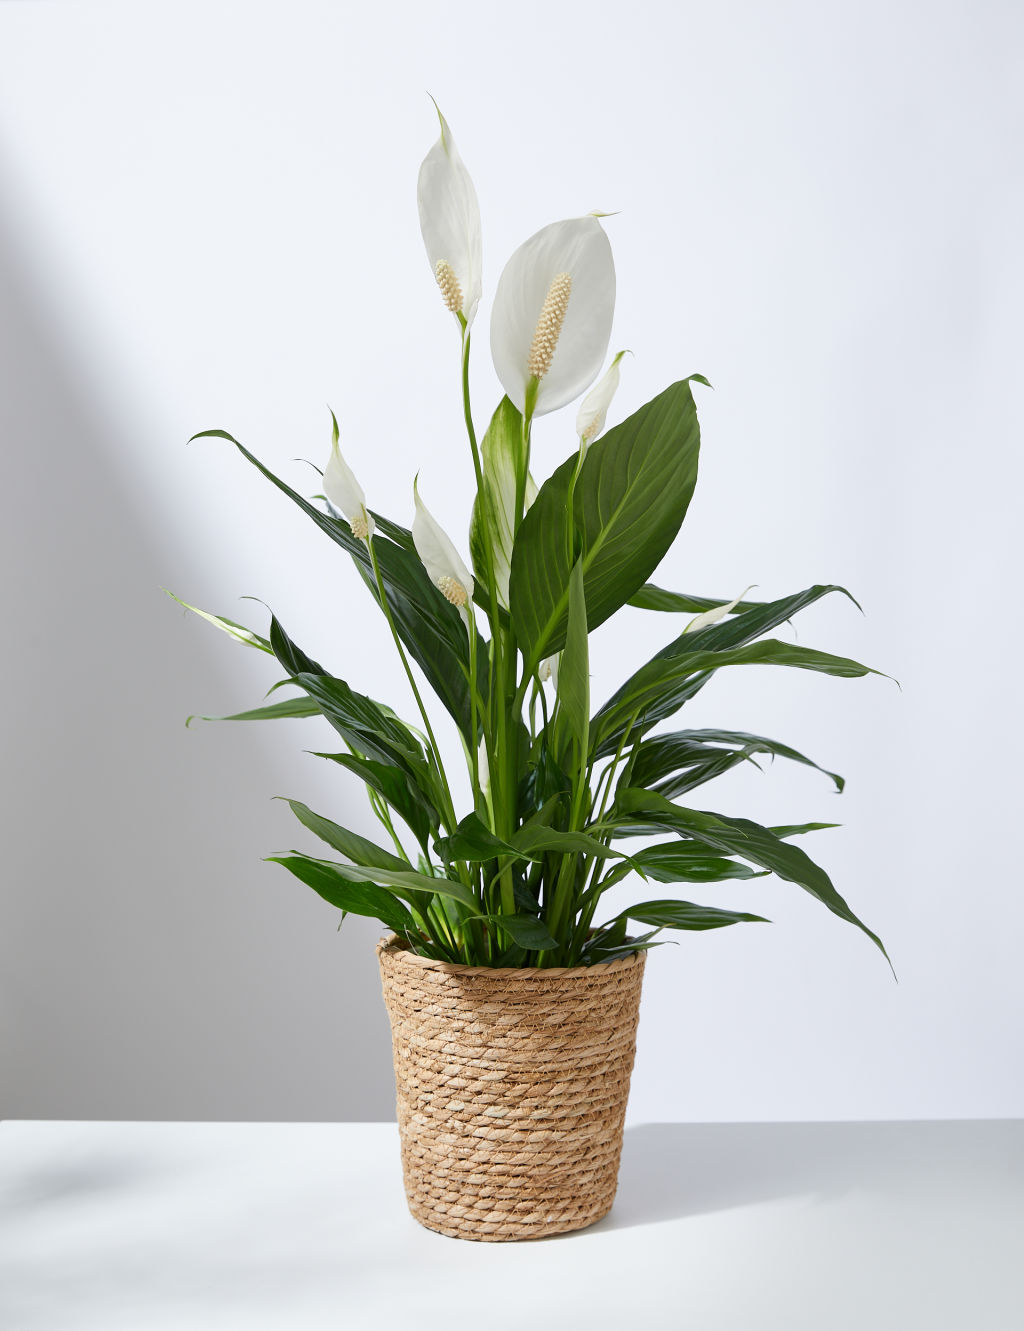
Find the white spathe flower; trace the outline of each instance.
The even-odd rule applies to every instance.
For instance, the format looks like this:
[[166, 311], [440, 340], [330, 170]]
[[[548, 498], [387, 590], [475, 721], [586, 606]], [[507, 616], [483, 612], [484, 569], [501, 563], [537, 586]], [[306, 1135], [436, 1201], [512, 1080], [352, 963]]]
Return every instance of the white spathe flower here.
[[467, 169], [456, 148], [448, 124], [438, 108], [441, 134], [421, 165], [418, 180], [418, 202], [421, 230], [430, 264], [447, 308], [457, 315], [461, 313], [468, 325], [472, 324], [482, 293], [482, 244], [480, 215], [476, 192]]
[[560, 652], [541, 660], [538, 669], [538, 677], [542, 683], [551, 681], [557, 691]]
[[343, 516], [348, 522], [354, 536], [367, 541], [375, 529], [375, 524], [365, 505], [365, 495], [355, 476], [342, 457], [339, 447], [339, 432], [336, 418], [332, 411], [332, 445], [331, 454], [322, 478], [324, 495], [335, 514]]
[[473, 578], [449, 537], [431, 515], [419, 497], [418, 484], [414, 481], [415, 516], [412, 527], [412, 536], [417, 553], [426, 570], [431, 581], [452, 605], [457, 608], [468, 626], [469, 618], [467, 607], [473, 595], [474, 587]]
[[731, 602], [701, 613], [689, 622], [683, 630], [684, 634], [702, 629], [718, 622], [732, 612], [739, 603], [755, 585], [750, 585]]
[[550, 412], [577, 398], [598, 375], [609, 343], [615, 298], [615, 273], [610, 243], [596, 215], [551, 223], [522, 244], [507, 262], [497, 285], [491, 323], [491, 351], [498, 378], [515, 407], [525, 413], [528, 387], [535, 388], [534, 416]]
[[486, 799], [489, 795], [490, 787], [489, 761], [485, 737], [482, 737], [479, 744], [477, 762], [478, 779], [481, 792]]
[[583, 400], [578, 411], [576, 423], [576, 432], [586, 448], [604, 431], [607, 413], [620, 381], [619, 363], [627, 352], [624, 350], [617, 353], [605, 374]]

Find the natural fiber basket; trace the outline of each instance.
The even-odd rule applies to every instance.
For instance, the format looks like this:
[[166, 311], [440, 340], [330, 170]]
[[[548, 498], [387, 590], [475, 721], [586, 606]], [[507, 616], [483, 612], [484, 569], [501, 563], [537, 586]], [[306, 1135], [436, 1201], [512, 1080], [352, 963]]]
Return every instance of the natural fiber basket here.
[[489, 1241], [533, 1238], [583, 1228], [607, 1214], [614, 1201], [646, 952], [587, 968], [499, 969], [447, 964], [414, 955], [393, 937], [378, 944], [385, 1002], [391, 1020], [404, 1180], [410, 1212], [423, 1226], [452, 1237]]

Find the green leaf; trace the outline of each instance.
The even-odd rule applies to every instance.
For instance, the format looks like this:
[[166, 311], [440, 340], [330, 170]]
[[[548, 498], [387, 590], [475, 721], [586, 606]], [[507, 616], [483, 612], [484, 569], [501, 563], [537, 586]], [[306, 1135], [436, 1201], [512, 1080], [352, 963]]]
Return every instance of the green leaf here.
[[659, 900], [637, 904], [622, 912], [619, 919], [632, 919], [640, 923], [683, 930], [707, 930], [744, 922], [769, 922], [765, 918], [752, 914], [702, 906], [680, 900]]
[[346, 856], [356, 864], [367, 867], [403, 871], [409, 868], [407, 862], [388, 850], [379, 846], [358, 834], [340, 826], [314, 812], [301, 802], [288, 798], [287, 802], [295, 815], [303, 825], [338, 852]]
[[[833, 592], [839, 592], [858, 604], [846, 589], [836, 585], [816, 585], [798, 593], [757, 605], [720, 623], [689, 633], [684, 632], [662, 649], [606, 702], [595, 720], [617, 713], [632, 716], [627, 700], [644, 682], [656, 677], [664, 677], [664, 682], [647, 704], [643, 724], [644, 731], [674, 712], [701, 689], [713, 675], [716, 665], [687, 674], [685, 670], [674, 672], [663, 664], [666, 659], [688, 657], [705, 652], [725, 652], [744, 646], [790, 618], [801, 609]], [[602, 722], [600, 747], [595, 756], [606, 756], [614, 752], [626, 722], [618, 718], [607, 728]], [[879, 673], [860, 666], [859, 673]]]
[[542, 951], [557, 947], [558, 943], [551, 935], [543, 921], [532, 916], [524, 915], [492, 915], [484, 917], [497, 924], [506, 931], [516, 944], [531, 951]]
[[[518, 793], [517, 813], [522, 821], [532, 820], [541, 809], [546, 809], [553, 814], [558, 804], [563, 802], [567, 808], [573, 784], [555, 759], [546, 735], [542, 732], [534, 754], [530, 759]], [[554, 821], [549, 817], [548, 822]]]
[[[404, 547], [375, 537], [374, 546], [389, 609], [399, 636], [421, 669], [434, 692], [456, 722], [463, 736], [469, 741], [471, 724], [469, 680], [469, 636], [459, 613], [434, 586], [415, 552]], [[380, 598], [365, 545], [348, 536], [353, 546], [351, 552], [365, 584], [380, 605]], [[487, 644], [477, 636], [477, 689], [485, 703], [487, 695], [488, 665]]]
[[506, 395], [496, 410], [481, 443], [480, 450], [483, 484], [474, 504], [470, 530], [470, 547], [476, 579], [487, 586], [489, 566], [493, 571], [500, 605], [507, 610], [514, 529], [517, 476], [523, 465], [523, 423], [521, 414]]
[[311, 696], [332, 726], [360, 756], [399, 767], [418, 790], [428, 808], [438, 808], [443, 799], [438, 776], [434, 767], [428, 763], [414, 733], [387, 708], [350, 688], [345, 681], [329, 676], [301, 672], [294, 677], [297, 684]]
[[400, 895], [408, 898], [410, 893], [433, 893], [451, 898], [463, 904], [475, 909], [478, 903], [472, 892], [462, 884], [444, 877], [429, 876], [406, 867], [401, 870], [391, 870], [373, 866], [359, 867], [341, 863], [316, 861], [320, 863], [327, 863], [337, 875], [351, 882], [371, 882], [383, 887], [391, 888]]
[[[593, 630], [634, 595], [665, 554], [680, 528], [696, 481], [699, 435], [695, 405], [688, 381], [676, 383], [591, 445], [573, 491], [572, 520], [582, 548], [582, 566], [589, 628]], [[563, 649], [567, 629], [571, 543], [567, 540], [566, 515], [577, 460], [574, 456], [561, 465], [543, 486], [520, 527], [513, 554], [510, 584], [511, 615], [530, 673], [544, 657]]]
[[[580, 959], [582, 964], [590, 965], [600, 963], [604, 963], [661, 945], [668, 940], [652, 941], [660, 930], [656, 929], [635, 938], [624, 937], [622, 942], [611, 942], [607, 930], [596, 931], [584, 945]], [[622, 921], [622, 933], [625, 934], [625, 921]], [[618, 933], [618, 927], [613, 932]]]
[[420, 846], [425, 846], [432, 834], [436, 835], [441, 816], [416, 783], [410, 780], [403, 768], [354, 755], [317, 752], [313, 755], [325, 758], [354, 773], [372, 790], [379, 794], [406, 823]]
[[766, 870], [759, 871], [730, 858], [710, 855], [705, 846], [693, 842], [673, 841], [643, 848], [634, 854], [633, 860], [641, 866], [647, 877], [659, 882], [712, 882], [733, 879], [748, 879], [763, 876]]
[[[198, 719], [209, 721], [243, 721], [294, 718], [302, 718], [322, 715], [320, 707], [309, 697], [296, 697], [255, 709], [226, 716], [199, 716]], [[189, 716], [185, 725], [198, 718]]]
[[477, 813], [473, 812], [462, 819], [454, 833], [437, 841], [434, 848], [439, 858], [447, 862], [462, 860], [469, 862], [487, 860], [505, 856], [538, 861], [549, 853], [582, 853], [598, 858], [624, 858], [622, 853], [611, 849], [595, 838], [584, 833], [562, 831], [539, 824], [531, 824], [521, 827], [507, 840], [498, 837], [487, 828]]
[[170, 598], [186, 610], [192, 612], [223, 631], [236, 640], [267, 653], [272, 653], [271, 645], [267, 639], [235, 621], [202, 610], [185, 602], [168, 590], [164, 589]]
[[787, 839], [793, 836], [802, 835], [813, 831], [824, 830], [841, 826], [841, 824], [817, 822], [798, 825], [773, 826], [768, 829], [773, 835], [781, 839]]
[[308, 673], [318, 675], [327, 675], [325, 669], [302, 651], [289, 637], [276, 617], [272, 614], [269, 640], [271, 648], [278, 661], [292, 678], [301, 673]]
[[598, 859], [615, 858], [626, 858], [622, 852], [613, 849], [586, 833], [560, 830], [544, 826], [528, 825], [519, 829], [511, 838], [511, 844], [518, 854], [531, 859], [539, 859], [548, 853], [581, 853]]
[[632, 766], [623, 772], [620, 784], [656, 790], [667, 798], [677, 796], [710, 780], [749, 758], [746, 751], [718, 748], [685, 738], [685, 731], [678, 734], [658, 736], [639, 745]]
[[[712, 744], [736, 745], [746, 753], [761, 753], [783, 758], [811, 767], [829, 777], [835, 785], [837, 793], [841, 793], [846, 785], [843, 777], [822, 767], [791, 747], [774, 740], [752, 733], [708, 728], [676, 732], [674, 739]], [[637, 785], [647, 785], [642, 779]]]
[[555, 735], [554, 744], [561, 765], [572, 771], [584, 767], [589, 748], [590, 689], [587, 614], [581, 561], [576, 561], [570, 574], [567, 630], [565, 644], [560, 657], [557, 684], [558, 711], [554, 726]]
[[860, 921], [834, 887], [828, 875], [801, 850], [780, 839], [769, 829], [750, 821], [677, 806], [653, 792], [635, 789], [617, 792], [616, 805], [620, 813], [639, 815], [640, 820], [680, 833], [715, 849], [744, 858], [801, 887], [839, 917], [861, 929], [889, 959], [881, 940]]
[[337, 731], [360, 753], [386, 763], [394, 763], [408, 770], [412, 764], [425, 764], [422, 749], [413, 732], [386, 709], [366, 696], [353, 691], [345, 681], [331, 676], [301, 672], [294, 677], [296, 682], [315, 702]]
[[[375, 513], [375, 520], [387, 539], [374, 538], [374, 545], [389, 606], [400, 638], [420, 666], [432, 688], [468, 739], [471, 727], [468, 679], [468, 636], [460, 616], [433, 585], [415, 553], [410, 532]], [[211, 436], [229, 441], [264, 476], [304, 512], [327, 535], [352, 556], [367, 587], [381, 604], [366, 543], [354, 537], [347, 523], [317, 509], [272, 472], [231, 435], [222, 430], [208, 430], [193, 436], [193, 440]], [[486, 648], [478, 642], [482, 665], [478, 673], [482, 688], [486, 679]]]
[[848, 590], [838, 585], [820, 584], [769, 602], [756, 603], [751, 609], [733, 615], [718, 623], [690, 632], [684, 631], [657, 653], [657, 657], [667, 657], [698, 650], [725, 650], [748, 643], [781, 624], [791, 619], [793, 615], [827, 595], [836, 592], [846, 597], [860, 610], [860, 605]]
[[440, 838], [435, 842], [434, 848], [438, 858], [448, 863], [456, 861], [477, 862], [516, 854], [511, 845], [490, 831], [476, 812], [472, 812], [461, 820], [451, 835]]
[[404, 935], [415, 928], [413, 918], [404, 904], [391, 893], [370, 882], [351, 879], [337, 872], [337, 866], [296, 853], [288, 856], [268, 857], [269, 861], [280, 864], [332, 905], [343, 911], [377, 919], [397, 934]]
[[[730, 603], [731, 598], [710, 598], [668, 591], [648, 582], [629, 599], [628, 605], [638, 608], [660, 612], [698, 614]], [[750, 608], [761, 606], [763, 602], [743, 600], [737, 604], [737, 613]]]
[[671, 713], [703, 686], [714, 671], [729, 665], [773, 665], [810, 670], [838, 677], [851, 678], [880, 673], [851, 659], [776, 640], [769, 639], [730, 649], [699, 650], [668, 657], [655, 657], [632, 676], [601, 709], [592, 720], [591, 734], [595, 758], [614, 753], [622, 734], [632, 717], [640, 710], [644, 717], [642, 729], [646, 730]]

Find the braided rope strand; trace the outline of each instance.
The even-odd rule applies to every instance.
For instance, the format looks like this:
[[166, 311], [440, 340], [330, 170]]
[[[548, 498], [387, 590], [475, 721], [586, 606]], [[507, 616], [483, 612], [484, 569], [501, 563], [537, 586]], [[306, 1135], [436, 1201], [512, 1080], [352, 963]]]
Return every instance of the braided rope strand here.
[[538, 1237], [583, 1228], [609, 1212], [615, 1196], [646, 952], [591, 967], [518, 970], [454, 965], [416, 956], [391, 937], [378, 945], [384, 997], [391, 1022], [404, 1179], [410, 1212], [423, 1226], [449, 1236], [484, 1241], [504, 1241]]

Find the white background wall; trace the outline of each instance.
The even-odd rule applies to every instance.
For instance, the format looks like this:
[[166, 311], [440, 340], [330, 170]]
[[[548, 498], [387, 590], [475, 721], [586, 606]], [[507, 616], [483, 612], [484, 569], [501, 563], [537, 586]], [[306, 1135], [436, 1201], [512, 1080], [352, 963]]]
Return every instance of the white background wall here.
[[[788, 741], [848, 776], [844, 797], [804, 768], [732, 774], [707, 791], [706, 806], [770, 821], [841, 820], [811, 848], [891, 951], [900, 984], [868, 942], [792, 886], [761, 881], [703, 895], [767, 913], [776, 923], [691, 936], [651, 954], [631, 1112], [635, 1120], [1012, 1116], [1023, 1110], [1018, 758], [1021, 218], [1021, 9], [1012, 3], [540, 4], [344, 4], [287, 2], [0, 5], [0, 295], [3, 456], [3, 923], [0, 938], [0, 1113], [8, 1117], [381, 1118], [391, 1115], [390, 1053], [367, 921], [335, 933], [333, 912], [261, 855], [310, 842], [272, 795], [289, 794], [368, 832], [372, 822], [358, 786], [301, 751], [324, 746], [318, 723], [182, 728], [185, 715], [252, 706], [277, 676], [262, 660], [176, 610], [159, 588], [261, 627], [263, 597], [303, 645], [358, 687], [407, 708], [405, 688], [366, 595], [344, 557], [222, 443], [183, 444], [199, 428], [227, 427], [301, 489], [315, 490], [315, 476], [292, 458], [327, 459], [327, 401], [340, 413], [347, 454], [375, 505], [408, 522], [412, 473], [449, 529], [464, 531], [472, 483], [459, 418], [456, 339], [420, 249], [415, 173], [436, 132], [428, 89], [443, 105], [482, 198], [488, 291], [513, 247], [550, 219], [606, 209], [620, 291], [612, 346], [629, 346], [618, 418], [685, 373], [704, 371], [702, 476], [686, 527], [657, 580], [666, 586], [725, 596], [754, 581], [765, 598], [827, 580], [850, 586], [868, 614], [835, 597], [797, 618], [801, 641], [864, 660], [901, 680], [840, 681], [773, 669], [726, 672], [689, 708], [688, 723], [752, 729]], [[679, 629], [675, 621], [628, 612], [595, 635], [595, 698]], [[572, 446], [572, 409], [542, 422], [536, 459], [545, 474]], [[486, 345], [486, 300], [473, 373], [479, 424], [498, 398]]]

